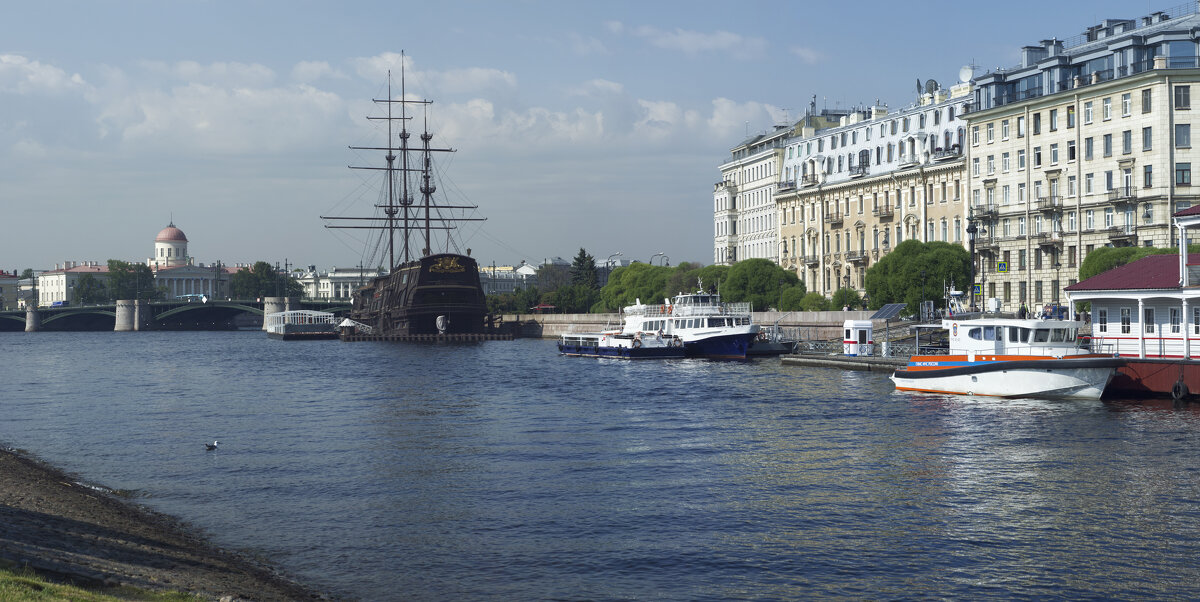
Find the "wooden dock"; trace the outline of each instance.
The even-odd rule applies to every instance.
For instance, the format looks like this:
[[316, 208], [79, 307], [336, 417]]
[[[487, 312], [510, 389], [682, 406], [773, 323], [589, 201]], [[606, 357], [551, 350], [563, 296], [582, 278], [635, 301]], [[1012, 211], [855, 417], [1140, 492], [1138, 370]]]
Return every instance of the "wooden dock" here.
[[436, 334], [391, 334], [385, 335], [363, 334], [344, 334], [339, 337], [343, 342], [360, 342], [364, 341], [387, 342], [449, 343], [457, 343], [487, 341], [511, 341], [515, 337], [510, 333], [458, 333]]

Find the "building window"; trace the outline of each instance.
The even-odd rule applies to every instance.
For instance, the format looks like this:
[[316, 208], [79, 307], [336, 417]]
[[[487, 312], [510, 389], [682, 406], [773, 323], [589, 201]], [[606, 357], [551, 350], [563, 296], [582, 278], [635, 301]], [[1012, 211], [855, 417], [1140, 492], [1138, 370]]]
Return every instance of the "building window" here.
[[1142, 129], [1143, 147], [1143, 151], [1148, 151], [1152, 150], [1152, 127], [1149, 126]]
[[972, 145], [976, 147], [979, 143], [979, 126], [973, 126], [971, 135]]
[[1049, 130], [1052, 132], [1058, 129], [1058, 109], [1051, 109], [1049, 112]]
[[1186, 163], [1177, 163], [1175, 167], [1175, 182], [1176, 186], [1190, 186], [1190, 162]]
[[1053, 165], [1058, 163], [1059, 156], [1058, 155], [1058, 144], [1050, 144], [1050, 163]]
[[[1068, 213], [1068, 218], [1067, 222], [1068, 231], [1072, 232], [1076, 230], [1076, 211], [1072, 211]], [[1074, 266], [1073, 259], [1070, 263], [1070, 266]], [[1072, 251], [1074, 250], [1074, 247], [1071, 247]], [[1073, 258], [1073, 252], [1072, 255]]]
[[986, 140], [989, 144], [994, 142], [994, 124], [988, 123], [986, 126]]
[[988, 155], [986, 162], [987, 174], [990, 175], [994, 174], [995, 166], [994, 155]]
[[1143, 167], [1144, 171], [1144, 188], [1152, 188], [1153, 176], [1152, 165], [1146, 165]]
[[1102, 120], [1106, 121], [1111, 119], [1112, 113], [1111, 98], [1106, 98], [1102, 100]]
[[1131, 115], [1132, 107], [1131, 93], [1124, 93], [1121, 97], [1122, 116], [1127, 117]]
[[1070, 197], [1074, 197], [1077, 193], [1076, 176], [1070, 175], [1067, 180], [1068, 184], [1067, 191], [1067, 195]]
[[1084, 160], [1093, 160], [1094, 144], [1094, 140], [1091, 136], [1084, 139]]
[[1041, 147], [1034, 147], [1032, 156], [1033, 158], [1033, 167], [1036, 168], [1041, 167]]
[[1072, 106], [1067, 107], [1067, 128], [1075, 128], [1075, 108], [1072, 104]]
[[1093, 121], [1093, 102], [1089, 101], [1084, 103], [1083, 120], [1084, 124], [1091, 124]]
[[1010, 152], [1003, 152], [1001, 159], [1001, 168], [1003, 172], [1008, 172], [1010, 169]]
[[1103, 138], [1103, 157], [1111, 157], [1112, 153], [1112, 134], [1105, 134]]
[[1124, 130], [1122, 133], [1122, 150], [1123, 154], [1130, 154], [1132, 151], [1132, 130]]
[[1108, 332], [1108, 314], [1107, 309], [1097, 309], [1097, 327], [1099, 332]]
[[1144, 329], [1145, 333], [1150, 334], [1155, 333], [1155, 327], [1154, 308], [1146, 307], [1148, 308], [1144, 308]]
[[1085, 174], [1084, 185], [1084, 194], [1092, 194], [1094, 190], [1094, 174], [1090, 173]]
[[1025, 117], [1020, 115], [1017, 119], [1017, 137], [1025, 137]]
[[1094, 230], [1094, 225], [1095, 221], [1094, 216], [1094, 210], [1085, 210], [1085, 229], [1089, 231]]
[[1001, 136], [1002, 140], [1009, 140], [1009, 120], [1006, 119], [1001, 122]]
[[1017, 151], [1017, 170], [1024, 170], [1026, 165], [1025, 154], [1025, 150], [1022, 149]]
[[1174, 109], [1184, 109], [1182, 110], [1190, 109], [1190, 86], [1186, 85], [1176, 85], [1174, 88]]
[[1131, 332], [1131, 308], [1120, 308], [1121, 322], [1121, 334], [1127, 334]]
[[1172, 334], [1176, 334], [1180, 333], [1180, 309], [1175, 307], [1169, 308], [1170, 331]]
[[1067, 142], [1067, 158], [1068, 162], [1072, 162], [1076, 160], [1076, 144], [1073, 140]]
[[1184, 123], [1175, 124], [1175, 148], [1190, 148], [1190, 124]]
[[1040, 113], [1034, 113], [1032, 116], [1032, 131], [1033, 135], [1040, 135], [1041, 124]]
[[980, 174], [980, 162], [978, 157], [972, 158], [972, 175], [978, 177]]
[[1151, 111], [1152, 89], [1145, 89], [1141, 91], [1141, 107], [1142, 113], [1150, 113]]

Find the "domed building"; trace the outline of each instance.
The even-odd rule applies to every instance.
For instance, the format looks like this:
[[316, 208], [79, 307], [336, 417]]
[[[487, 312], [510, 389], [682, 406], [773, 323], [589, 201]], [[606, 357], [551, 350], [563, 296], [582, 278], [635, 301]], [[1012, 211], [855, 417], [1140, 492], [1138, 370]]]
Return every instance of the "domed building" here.
[[187, 253], [188, 240], [183, 231], [176, 227], [172, 221], [168, 226], [160, 231], [155, 239], [154, 256], [148, 259], [147, 264], [153, 268], [165, 268], [183, 266], [191, 263], [191, 259]]

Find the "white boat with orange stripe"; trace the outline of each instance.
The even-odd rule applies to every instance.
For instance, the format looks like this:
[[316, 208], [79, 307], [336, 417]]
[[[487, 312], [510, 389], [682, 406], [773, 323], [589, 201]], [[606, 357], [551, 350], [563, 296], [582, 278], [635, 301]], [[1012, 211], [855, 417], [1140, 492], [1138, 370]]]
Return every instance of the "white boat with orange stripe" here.
[[943, 320], [941, 326], [948, 332], [948, 346], [944, 354], [913, 355], [906, 367], [895, 371], [892, 378], [898, 390], [987, 396], [1086, 399], [1099, 399], [1117, 369], [1125, 361], [1093, 347], [1090, 339], [1080, 339], [1077, 334], [1084, 323], [1076, 321], [999, 318], [978, 318], [966, 320]]

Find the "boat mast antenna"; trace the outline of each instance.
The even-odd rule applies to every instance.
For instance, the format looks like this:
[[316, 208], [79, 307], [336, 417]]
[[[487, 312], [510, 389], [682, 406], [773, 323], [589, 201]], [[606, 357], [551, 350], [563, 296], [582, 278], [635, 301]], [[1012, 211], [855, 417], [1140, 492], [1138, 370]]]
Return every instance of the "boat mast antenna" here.
[[387, 179], [387, 203], [385, 209], [385, 213], [387, 217], [387, 227], [389, 238], [388, 244], [389, 260], [389, 271], [394, 270], [395, 265], [394, 239], [395, 233], [395, 217], [397, 210], [394, 200], [394, 183], [395, 179], [394, 162], [396, 157], [393, 151], [392, 140], [392, 105], [391, 72], [389, 68], [388, 75], [388, 116], [387, 120], [388, 124], [387, 151], [386, 159], [387, 165], [386, 175]]
[[401, 58], [401, 68], [402, 72], [401, 85], [402, 89], [400, 102], [402, 115], [401, 120], [402, 129], [400, 134], [401, 144], [402, 170], [402, 189], [401, 204], [405, 207], [403, 224], [404, 244], [404, 262], [407, 263], [410, 259], [409, 230], [409, 207], [413, 203], [409, 190], [408, 143], [409, 134], [407, 130], [407, 115], [405, 65], [405, 55], [402, 49]]
[[424, 254], [431, 254], [431, 249], [430, 216], [432, 200], [432, 195], [436, 188], [431, 179], [431, 154], [430, 143], [432, 136], [428, 130], [428, 104], [425, 105], [424, 130], [421, 136], [422, 144], [422, 167], [421, 174], [422, 182], [420, 190], [423, 196], [424, 214]]

